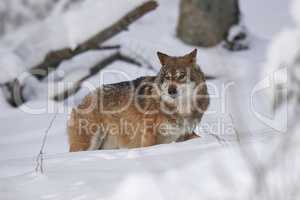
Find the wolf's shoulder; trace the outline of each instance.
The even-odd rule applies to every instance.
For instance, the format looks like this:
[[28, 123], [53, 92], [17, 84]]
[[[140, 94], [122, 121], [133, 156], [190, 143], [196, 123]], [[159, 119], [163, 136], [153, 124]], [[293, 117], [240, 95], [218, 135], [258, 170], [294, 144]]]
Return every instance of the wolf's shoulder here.
[[141, 95], [148, 94], [149, 92], [149, 85], [153, 85], [155, 81], [156, 76], [144, 76], [130, 81], [126, 81], [110, 84], [104, 85], [96, 90], [94, 91], [92, 96], [97, 99], [98, 103], [100, 101], [105, 106], [115, 109], [116, 106], [120, 106], [125, 105], [130, 101], [132, 100], [132, 95], [136, 94]]
[[148, 85], [152, 83], [154, 83], [156, 77], [154, 76], [144, 76], [130, 81], [126, 81], [110, 84], [104, 85], [102, 89], [105, 91], [125, 91], [129, 89], [133, 89], [134, 90], [137, 88], [143, 87], [143, 85]]

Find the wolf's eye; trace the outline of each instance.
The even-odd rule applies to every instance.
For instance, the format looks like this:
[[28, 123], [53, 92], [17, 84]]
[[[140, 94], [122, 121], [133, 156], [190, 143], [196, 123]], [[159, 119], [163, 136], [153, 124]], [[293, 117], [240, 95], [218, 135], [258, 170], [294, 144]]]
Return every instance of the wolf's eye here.
[[184, 79], [185, 77], [185, 73], [180, 73], [179, 77], [177, 78], [180, 80]]

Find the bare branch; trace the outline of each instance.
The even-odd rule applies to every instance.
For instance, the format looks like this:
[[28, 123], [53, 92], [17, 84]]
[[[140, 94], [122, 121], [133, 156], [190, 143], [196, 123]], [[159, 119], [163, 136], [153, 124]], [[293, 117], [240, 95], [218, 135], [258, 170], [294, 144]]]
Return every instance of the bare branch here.
[[113, 54], [102, 60], [93, 67], [90, 69], [90, 73], [86, 76], [81, 79], [77, 82], [75, 83], [73, 87], [68, 89], [62, 93], [55, 96], [52, 98], [56, 101], [62, 101], [73, 95], [78, 92], [81, 87], [81, 84], [86, 80], [97, 74], [100, 71], [109, 65], [118, 60], [132, 64], [141, 67], [141, 63], [140, 63], [132, 58], [131, 58], [128, 56], [124, 55], [119, 52], [117, 52]]

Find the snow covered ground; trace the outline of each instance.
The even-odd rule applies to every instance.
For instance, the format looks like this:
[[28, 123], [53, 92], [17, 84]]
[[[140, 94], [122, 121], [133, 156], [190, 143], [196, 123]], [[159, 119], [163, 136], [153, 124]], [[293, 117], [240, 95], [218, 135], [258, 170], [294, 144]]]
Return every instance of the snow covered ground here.
[[[209, 89], [211, 97], [211, 105], [198, 130], [202, 137], [188, 142], [156, 146], [142, 149], [68, 153], [66, 130], [66, 123], [71, 106], [79, 102], [89, 90], [83, 88], [69, 101], [58, 103], [48, 100], [49, 93], [47, 83], [37, 86], [35, 80], [28, 79], [31, 83], [28, 92], [34, 98], [18, 109], [9, 108], [0, 92], [0, 199], [125, 199], [251, 199], [260, 194], [259, 188], [264, 188], [264, 184], [269, 185], [269, 199], [290, 199], [296, 198], [300, 195], [292, 192], [299, 179], [293, 171], [299, 164], [292, 155], [281, 160], [283, 164], [278, 167], [270, 169], [265, 177], [258, 176], [253, 169], [266, 162], [278, 146], [280, 134], [287, 130], [287, 114], [283, 112], [281, 116], [272, 116], [270, 99], [260, 89], [264, 84], [262, 75], [267, 61], [268, 47], [275, 36], [287, 27], [293, 27], [295, 23], [289, 13], [290, 1], [270, 0], [241, 0], [241, 6], [245, 23], [249, 30], [250, 50], [238, 52], [229, 52], [220, 46], [208, 49], [199, 48], [198, 63], [207, 75], [218, 76], [217, 80], [209, 81]], [[21, 29], [0, 39], [0, 64], [4, 63], [9, 71], [0, 74], [0, 83], [20, 72], [19, 63], [23, 63], [24, 69], [37, 63], [49, 49], [62, 46], [73, 46], [96, 31], [95, 27], [106, 27], [108, 19], [99, 17], [102, 12], [118, 13], [111, 15], [113, 19], [137, 5], [139, 1], [99, 1], [91, 0], [81, 9], [76, 8], [63, 16], [65, 20], [60, 20], [59, 15], [54, 15], [44, 21]], [[109, 44], [122, 44], [123, 50], [145, 58], [159, 69], [159, 64], [155, 54], [158, 50], [173, 55], [183, 55], [195, 47], [185, 45], [175, 37], [179, 0], [161, 0], [159, 8], [132, 25], [129, 30], [112, 39]], [[96, 76], [86, 80], [85, 85], [100, 86], [100, 80], [104, 75], [103, 83], [111, 83], [156, 73], [151, 70], [120, 62], [115, 62]], [[104, 52], [90, 52], [63, 63], [59, 69], [71, 78], [83, 76], [87, 69], [102, 58]], [[49, 132], [45, 148], [44, 174], [35, 173], [36, 158], [42, 144], [43, 136], [54, 116], [54, 122]], [[101, 9], [101, 3], [110, 5], [109, 9]], [[28, 111], [38, 110], [40, 114], [33, 114]], [[58, 77], [54, 72], [49, 77]], [[115, 71], [120, 73], [117, 77]], [[241, 140], [243, 148], [239, 145]]]

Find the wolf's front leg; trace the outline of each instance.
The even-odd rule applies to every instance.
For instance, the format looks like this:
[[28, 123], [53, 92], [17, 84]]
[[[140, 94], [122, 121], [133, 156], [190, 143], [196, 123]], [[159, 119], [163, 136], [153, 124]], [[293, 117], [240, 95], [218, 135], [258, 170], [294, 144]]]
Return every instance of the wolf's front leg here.
[[186, 140], [194, 139], [199, 138], [200, 138], [200, 136], [196, 134], [195, 133], [194, 131], [192, 134], [190, 134], [186, 135]]
[[193, 139], [199, 138], [200, 136], [196, 134], [193, 132], [194, 133], [190, 133], [183, 136], [178, 139], [177, 142], [181, 142]]
[[147, 131], [142, 135], [141, 146], [141, 147], [145, 147], [152, 146], [157, 144], [157, 140], [156, 135], [153, 131]]

